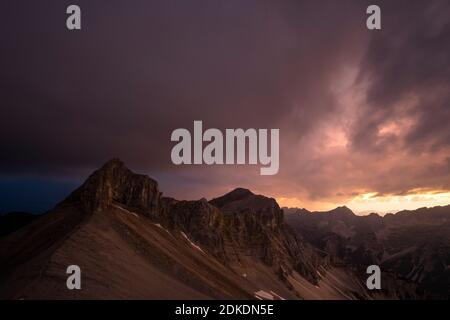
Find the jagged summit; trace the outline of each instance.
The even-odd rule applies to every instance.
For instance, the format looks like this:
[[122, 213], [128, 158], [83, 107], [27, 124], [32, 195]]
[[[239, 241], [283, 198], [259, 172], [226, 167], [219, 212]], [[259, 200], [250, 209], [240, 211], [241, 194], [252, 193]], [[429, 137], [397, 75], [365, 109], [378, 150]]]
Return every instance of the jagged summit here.
[[274, 209], [278, 211], [281, 210], [277, 203], [275, 199], [271, 198], [261, 195], [257, 195], [247, 189], [241, 188], [237, 188], [232, 191], [220, 197], [212, 199], [210, 203], [221, 209], [225, 211], [235, 211], [235, 208], [246, 209], [252, 209], [258, 211], [268, 209]]
[[346, 206], [340, 206], [328, 211], [310, 211], [304, 208], [282, 208], [288, 213], [300, 214], [313, 215], [321, 214], [324, 215], [328, 215], [337, 218], [349, 218], [354, 217], [356, 216], [354, 212], [349, 208]]
[[346, 206], [340, 206], [328, 212], [328, 213], [337, 215], [342, 216], [355, 216], [354, 212]]
[[85, 212], [93, 212], [104, 209], [114, 202], [120, 203], [132, 208], [136, 208], [150, 215], [154, 214], [158, 206], [161, 195], [159, 191], [157, 182], [148, 176], [134, 173], [125, 166], [124, 162], [117, 158], [113, 158], [105, 163], [101, 168], [97, 170], [76, 190], [64, 201], [67, 202], [77, 202]]
[[[120, 159], [115, 158], [107, 162], [90, 176], [83, 185], [72, 194], [68, 200], [75, 202], [86, 212], [104, 212], [110, 218], [111, 208], [118, 204], [126, 212], [143, 213], [149, 217], [152, 222], [159, 225], [173, 235], [180, 234], [181, 238], [191, 241], [229, 267], [237, 258], [241, 266], [243, 257], [236, 258], [237, 252], [245, 252], [245, 256], [251, 256], [262, 262], [268, 267], [273, 268], [277, 274], [282, 273], [286, 277], [295, 270], [311, 282], [316, 283], [315, 263], [320, 260], [312, 251], [304, 252], [305, 248], [293, 234], [286, 230], [283, 225], [283, 213], [275, 199], [255, 194], [248, 189], [237, 188], [221, 197], [208, 201], [203, 198], [196, 201], [187, 201], [161, 197], [156, 181], [144, 175], [136, 174], [129, 170]], [[306, 262], [300, 259], [311, 256], [311, 262]]]
[[220, 209], [224, 214], [237, 213], [241, 215], [249, 215], [253, 217], [250, 219], [256, 219], [272, 229], [280, 227], [283, 222], [283, 213], [275, 199], [261, 195], [257, 195], [247, 189], [241, 188], [237, 188], [232, 191], [220, 197], [211, 200], [210, 203]]
[[104, 163], [104, 165], [98, 170], [108, 170], [108, 168], [117, 167], [126, 167], [124, 162], [119, 158], [113, 158]]
[[232, 195], [240, 197], [252, 195], [254, 195], [254, 193], [248, 189], [244, 188], [238, 187], [228, 193], [227, 195]]
[[237, 188], [222, 196], [212, 199], [210, 202], [216, 206], [220, 208], [221, 207], [228, 203], [239, 200], [254, 195], [250, 190], [243, 188]]

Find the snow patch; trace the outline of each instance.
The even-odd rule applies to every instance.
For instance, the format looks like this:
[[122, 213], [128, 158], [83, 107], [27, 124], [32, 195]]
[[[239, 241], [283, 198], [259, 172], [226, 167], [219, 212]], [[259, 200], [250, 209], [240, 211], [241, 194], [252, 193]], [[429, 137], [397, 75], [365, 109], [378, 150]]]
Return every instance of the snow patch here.
[[200, 248], [202, 247], [200, 247], [191, 241], [187, 235], [183, 232], [181, 230], [181, 233], [185, 239], [187, 239], [193, 247], [205, 254], [207, 254]]
[[169, 231], [160, 224], [158, 223], [154, 223], [154, 225], [161, 229], [165, 231], [170, 235], [171, 235]]
[[269, 292], [275, 297], [280, 300], [287, 300], [276, 293], [272, 291]]
[[260, 300], [285, 300], [284, 298], [272, 291], [270, 291], [270, 293], [264, 290], [260, 290], [256, 292], [254, 292], [255, 299], [256, 298]]
[[138, 218], [140, 217], [135, 213], [128, 210], [118, 205], [113, 204], [112, 206], [124, 212], [134, 216]]

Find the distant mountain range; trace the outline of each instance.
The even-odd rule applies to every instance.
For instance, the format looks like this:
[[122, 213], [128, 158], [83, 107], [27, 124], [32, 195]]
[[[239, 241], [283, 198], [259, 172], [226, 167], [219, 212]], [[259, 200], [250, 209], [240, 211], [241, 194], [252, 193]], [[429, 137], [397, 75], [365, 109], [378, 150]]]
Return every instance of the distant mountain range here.
[[[91, 175], [80, 187], [48, 213], [36, 219], [22, 219], [11, 227], [0, 220], [3, 229], [0, 241], [0, 298], [5, 299], [285, 299], [402, 299], [449, 298], [450, 260], [450, 207], [423, 209], [381, 217], [377, 215], [357, 216], [345, 207], [322, 213], [312, 213], [302, 209], [281, 209], [275, 200], [240, 188], [214, 200], [182, 201], [162, 196], [156, 181], [146, 176], [133, 173], [119, 159], [113, 159]], [[371, 291], [365, 287], [365, 266], [378, 263], [383, 271], [383, 290]], [[69, 265], [77, 265], [81, 268], [82, 290], [68, 290], [66, 286], [66, 270]]]
[[325, 251], [341, 263], [356, 270], [362, 276], [367, 266], [375, 264], [380, 266], [383, 273], [385, 286], [390, 295], [399, 298], [450, 298], [450, 205], [445, 207], [423, 208], [412, 211], [402, 211], [395, 214], [388, 214], [383, 217], [376, 214], [371, 214], [367, 216], [357, 216], [349, 209], [345, 207], [340, 207], [328, 212], [310, 212], [304, 209], [284, 209], [286, 214], [285, 221], [306, 241], [315, 247]]

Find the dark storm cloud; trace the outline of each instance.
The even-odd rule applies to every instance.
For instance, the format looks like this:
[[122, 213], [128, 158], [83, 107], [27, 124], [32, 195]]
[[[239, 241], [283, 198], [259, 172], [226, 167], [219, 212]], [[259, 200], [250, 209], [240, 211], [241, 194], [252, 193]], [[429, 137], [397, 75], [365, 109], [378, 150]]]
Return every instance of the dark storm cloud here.
[[414, 152], [423, 152], [430, 148], [449, 147], [450, 132], [448, 124], [450, 116], [450, 4], [447, 0], [427, 1], [393, 1], [383, 2], [383, 27], [386, 31], [381, 32], [372, 37], [366, 58], [361, 67], [361, 78], [368, 80], [369, 85], [366, 98], [367, 107], [361, 115], [361, 124], [356, 132], [354, 141], [355, 145], [367, 151], [379, 141], [376, 136], [379, 127], [392, 119], [411, 116], [415, 121], [413, 127], [402, 142]]
[[[302, 100], [315, 107], [298, 106], [297, 128], [307, 129], [324, 113], [331, 113], [333, 105], [324, 99], [320, 106], [314, 99], [325, 94], [319, 84], [333, 67], [336, 53], [340, 57], [350, 42], [343, 39], [352, 26], [346, 17], [356, 10], [347, 6], [348, 12], [340, 11], [341, 6], [329, 1], [326, 7], [312, 2], [230, 1], [135, 1], [132, 6], [122, 1], [94, 2], [80, 2], [83, 16], [83, 31], [71, 33], [65, 30], [65, 2], [45, 1], [40, 3], [5, 5], [1, 12], [9, 12], [3, 24], [6, 37], [2, 43], [3, 60], [1, 82], [4, 110], [1, 147], [5, 151], [1, 161], [3, 170], [54, 169], [74, 166], [93, 165], [115, 154], [142, 166], [168, 167], [169, 138], [172, 129], [191, 125], [193, 119], [203, 119], [210, 127], [269, 127], [291, 112], [296, 100]], [[323, 21], [314, 15], [320, 10], [324, 15]]]
[[[417, 187], [450, 187], [445, 182], [448, 167], [449, 115], [449, 92], [450, 14], [448, 1], [379, 1], [382, 11], [382, 31], [368, 31], [365, 27], [367, 1], [199, 1], [76, 1], [82, 9], [82, 31], [70, 32], [65, 29], [65, 9], [70, 1], [2, 2], [0, 81], [1, 112], [0, 125], [0, 174], [14, 175], [85, 176], [107, 159], [117, 155], [131, 167], [155, 176], [169, 194], [181, 197], [213, 196], [238, 185], [275, 195], [303, 196], [313, 199], [354, 195], [364, 189], [384, 193], [401, 193]], [[193, 120], [203, 120], [204, 127], [231, 128], [280, 128], [281, 136], [280, 174], [270, 178], [258, 176], [255, 167], [175, 167], [170, 160], [170, 133], [178, 127], [191, 128]], [[428, 157], [413, 158], [418, 151], [428, 151]], [[351, 97], [360, 95], [364, 97], [356, 102]], [[404, 179], [404, 173], [410, 173], [410, 179]]]

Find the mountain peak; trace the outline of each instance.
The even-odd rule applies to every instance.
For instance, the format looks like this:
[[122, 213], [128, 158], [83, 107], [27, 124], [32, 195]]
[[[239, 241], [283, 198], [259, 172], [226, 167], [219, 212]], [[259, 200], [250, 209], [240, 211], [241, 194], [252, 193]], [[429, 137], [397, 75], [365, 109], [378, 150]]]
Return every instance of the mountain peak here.
[[134, 173], [125, 166], [124, 162], [117, 158], [113, 158], [105, 163], [102, 167], [89, 176], [85, 182], [67, 198], [65, 202], [70, 202], [78, 204], [85, 212], [95, 212], [106, 208], [115, 202], [134, 208], [138, 209], [148, 214], [153, 214], [158, 206], [161, 195], [158, 189], [158, 185], [156, 181], [147, 176]]
[[121, 168], [126, 168], [125, 163], [119, 158], [113, 158], [109, 160], [98, 170], [107, 170], [112, 168], [123, 167]]
[[236, 201], [244, 199], [254, 195], [250, 190], [243, 188], [237, 188], [222, 196], [215, 198], [210, 201], [215, 206], [220, 208], [226, 204]]
[[255, 194], [248, 189], [238, 187], [226, 194], [225, 196], [241, 197], [245, 197], [248, 196], [253, 195]]
[[352, 217], [355, 216], [355, 215], [351, 209], [350, 209], [346, 206], [340, 206], [328, 212], [329, 213], [331, 213], [335, 215], [341, 216], [345, 217], [344, 216]]

